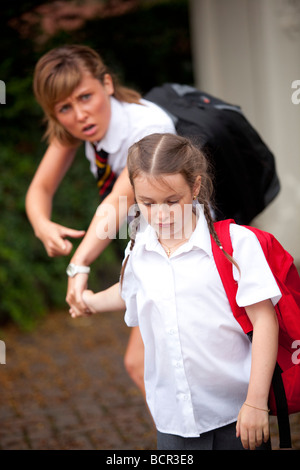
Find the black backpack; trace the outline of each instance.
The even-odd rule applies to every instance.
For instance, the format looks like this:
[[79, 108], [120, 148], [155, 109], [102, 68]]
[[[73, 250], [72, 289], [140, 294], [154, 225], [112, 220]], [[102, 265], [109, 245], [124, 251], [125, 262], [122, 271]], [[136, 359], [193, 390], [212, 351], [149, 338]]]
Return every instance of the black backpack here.
[[232, 218], [239, 224], [249, 224], [276, 196], [281, 188], [276, 172], [274, 156], [244, 116], [239, 106], [232, 105], [187, 85], [166, 83], [162, 86], [152, 88], [143, 98], [155, 103], [165, 110], [173, 119], [178, 134], [189, 138], [204, 151], [213, 166], [214, 176], [216, 215], [217, 220]]

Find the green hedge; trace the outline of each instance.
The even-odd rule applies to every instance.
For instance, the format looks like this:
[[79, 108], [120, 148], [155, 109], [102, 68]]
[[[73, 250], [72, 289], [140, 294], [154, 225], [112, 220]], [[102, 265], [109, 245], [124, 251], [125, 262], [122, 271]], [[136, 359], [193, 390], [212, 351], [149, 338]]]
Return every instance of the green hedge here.
[[[35, 237], [25, 214], [25, 193], [31, 179], [33, 170], [32, 163], [32, 155], [24, 153], [20, 155], [16, 154], [15, 148], [7, 146], [1, 150], [1, 162], [2, 170], [0, 190], [0, 199], [5, 204], [1, 208], [2, 222], [0, 229], [0, 270], [1, 300], [0, 321], [4, 321], [9, 318], [24, 328], [31, 327], [39, 317], [49, 309], [66, 307], [65, 298], [67, 284], [65, 270], [69, 259], [64, 257], [54, 258], [48, 257], [41, 242]], [[64, 183], [58, 192], [54, 202], [54, 208], [53, 219], [67, 226], [86, 229], [97, 206], [98, 200], [95, 184], [87, 168], [84, 155], [80, 152]], [[119, 247], [120, 243], [126, 241], [114, 241], [94, 265], [90, 281], [91, 287], [96, 289], [104, 287], [108, 281], [116, 280], [120, 264]]]

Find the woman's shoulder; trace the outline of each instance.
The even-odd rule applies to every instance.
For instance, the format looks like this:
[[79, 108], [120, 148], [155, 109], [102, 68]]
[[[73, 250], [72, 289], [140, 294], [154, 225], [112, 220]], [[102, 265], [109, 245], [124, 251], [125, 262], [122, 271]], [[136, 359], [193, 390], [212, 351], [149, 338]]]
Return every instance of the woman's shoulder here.
[[170, 132], [175, 130], [173, 122], [170, 116], [161, 108], [155, 104], [147, 100], [141, 99], [141, 104], [131, 103], [124, 103], [125, 108], [130, 117], [131, 122], [138, 127], [141, 125], [147, 125], [155, 127], [163, 126], [167, 128]]

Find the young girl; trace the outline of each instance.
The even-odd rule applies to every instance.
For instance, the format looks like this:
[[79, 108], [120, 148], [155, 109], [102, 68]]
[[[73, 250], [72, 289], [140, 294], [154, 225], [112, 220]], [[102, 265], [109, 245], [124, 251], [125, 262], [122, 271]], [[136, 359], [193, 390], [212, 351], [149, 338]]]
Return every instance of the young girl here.
[[281, 295], [256, 238], [251, 232], [241, 226], [231, 225], [231, 234], [234, 251], [232, 260], [233, 274], [238, 283], [237, 304], [244, 306], [253, 326], [253, 340], [252, 345], [234, 318], [212, 255], [211, 235], [222, 250], [221, 243], [215, 232], [211, 215], [212, 186], [205, 157], [187, 139], [169, 134], [154, 134], [144, 138], [129, 149], [128, 170], [138, 208], [136, 230], [132, 229], [132, 240], [128, 246], [121, 276], [121, 288], [118, 283], [106, 290], [95, 294], [88, 290], [84, 292], [83, 298], [90, 310], [95, 313], [126, 308], [125, 321], [130, 326], [139, 325], [145, 347], [145, 381], [147, 401], [157, 428], [158, 449], [269, 449], [268, 393], [277, 356], [278, 326], [274, 306]]
[[[143, 100], [138, 92], [122, 86], [110, 72], [96, 51], [84, 45], [67, 45], [50, 50], [37, 63], [34, 76], [34, 88], [35, 96], [45, 112], [49, 145], [29, 188], [26, 199], [27, 214], [36, 235], [43, 243], [49, 256], [69, 255], [72, 249], [71, 238], [85, 237], [70, 260], [67, 300], [72, 314], [86, 314], [86, 306], [82, 300], [82, 292], [86, 288], [90, 264], [96, 259], [117, 234], [106, 234], [106, 223], [118, 230], [120, 220], [127, 219], [127, 204], [120, 205], [118, 197], [123, 196], [130, 206], [133, 202], [133, 193], [127, 174], [126, 163], [129, 146], [143, 137], [154, 132], [175, 132], [173, 121], [164, 111], [149, 101]], [[74, 162], [77, 149], [81, 142], [85, 143], [86, 156], [89, 161], [91, 170], [96, 179], [103, 203], [113, 206], [110, 216], [113, 220], [103, 220], [97, 211], [87, 233], [60, 225], [51, 220], [52, 204], [53, 198], [67, 171]], [[125, 359], [126, 368], [134, 382], [144, 391], [143, 370], [143, 345], [138, 328], [133, 328]], [[101, 150], [108, 153], [107, 168], [112, 172], [101, 175], [102, 157], [95, 154]]]

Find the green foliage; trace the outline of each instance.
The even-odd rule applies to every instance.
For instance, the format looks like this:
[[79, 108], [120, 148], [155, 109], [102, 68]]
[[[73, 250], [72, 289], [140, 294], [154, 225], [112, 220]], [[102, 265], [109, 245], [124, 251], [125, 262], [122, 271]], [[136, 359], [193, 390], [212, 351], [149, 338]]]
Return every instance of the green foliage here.
[[[2, 223], [0, 227], [0, 273], [1, 297], [0, 322], [11, 319], [25, 329], [34, 325], [37, 319], [50, 308], [57, 308], [66, 307], [65, 298], [67, 283], [65, 272], [68, 259], [64, 257], [49, 259], [40, 240], [35, 238], [31, 227], [25, 215], [25, 195], [34, 171], [32, 154], [18, 154], [13, 146], [7, 146], [1, 149], [1, 163], [2, 171], [0, 187], [0, 194]], [[70, 171], [55, 198], [53, 219], [69, 227], [86, 229], [98, 204], [98, 197], [92, 175], [89, 173], [83, 153], [79, 152], [76, 163]], [[106, 287], [109, 283], [117, 280], [121, 260], [118, 253], [124, 249], [119, 249], [121, 241], [114, 241], [93, 266], [93, 270], [90, 281], [90, 286], [96, 290]]]
[[[0, 323], [12, 321], [24, 328], [30, 328], [50, 309], [67, 307], [65, 300], [67, 282], [65, 271], [69, 258], [49, 258], [42, 244], [35, 236], [25, 214], [25, 194], [46, 146], [41, 140], [44, 130], [42, 123], [42, 112], [34, 99], [32, 91], [32, 76], [35, 63], [42, 54], [54, 47], [66, 43], [84, 43], [98, 50], [104, 59], [126, 84], [145, 92], [153, 86], [168, 81], [192, 83], [191, 61], [188, 34], [188, 20], [187, 1], [171, 1], [154, 2], [153, 6], [142, 7], [131, 13], [119, 17], [90, 20], [82, 29], [71, 32], [61, 32], [43, 44], [36, 42], [38, 31], [26, 39], [22, 38], [2, 19], [0, 24], [2, 35], [0, 47], [0, 79], [6, 83], [6, 105], [0, 105], [0, 140], [1, 144], [0, 159], [1, 166], [0, 191], [1, 222], [0, 227], [0, 284], [1, 288]], [[98, 204], [97, 188], [84, 155], [84, 149], [80, 148], [73, 164], [54, 198], [53, 220], [66, 226], [86, 230]], [[127, 240], [114, 240], [93, 265], [90, 280], [90, 288], [97, 290], [102, 289], [116, 281]], [[13, 5], [6, 10], [7, 17], [16, 16], [16, 9]], [[36, 2], [26, 2], [29, 8]], [[80, 242], [74, 241], [74, 250]]]

